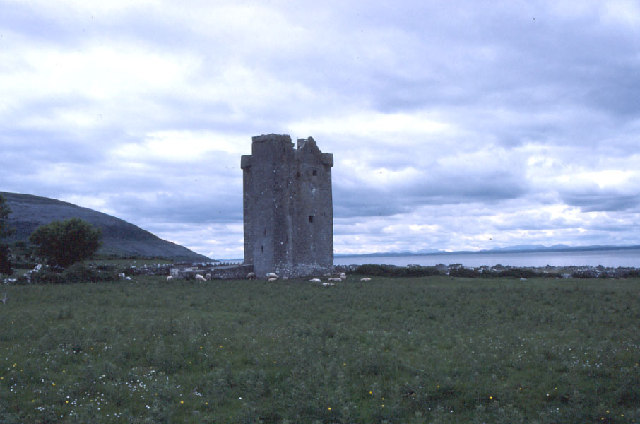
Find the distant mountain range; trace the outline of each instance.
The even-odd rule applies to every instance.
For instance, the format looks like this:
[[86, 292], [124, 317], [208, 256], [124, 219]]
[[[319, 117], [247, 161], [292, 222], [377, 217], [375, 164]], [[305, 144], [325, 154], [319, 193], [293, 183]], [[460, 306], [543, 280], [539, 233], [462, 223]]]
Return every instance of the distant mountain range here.
[[545, 252], [560, 251], [564, 252], [577, 251], [612, 250], [640, 249], [639, 245], [622, 246], [608, 245], [571, 246], [559, 244], [559, 245], [548, 246], [540, 245], [520, 245], [481, 251], [478, 253], [489, 253], [512, 252], [519, 252], [536, 251]]
[[506, 253], [529, 252], [560, 252], [583, 251], [606, 250], [617, 250], [640, 249], [640, 245], [624, 246], [601, 245], [579, 246], [557, 245], [550, 246], [538, 245], [518, 245], [507, 247], [476, 251], [459, 251], [453, 252], [437, 250], [425, 250], [414, 252], [385, 252], [361, 254], [335, 254], [336, 257], [357, 257], [380, 256], [387, 256], [391, 257], [400, 256], [411, 256], [447, 254], [470, 254], [493, 253]]
[[74, 218], [79, 218], [86, 221], [102, 230], [102, 246], [97, 253], [124, 257], [141, 257], [164, 258], [176, 261], [201, 262], [212, 261], [205, 256], [194, 252], [177, 244], [163, 240], [151, 233], [121, 219], [93, 210], [62, 201], [34, 195], [0, 192], [5, 199], [11, 211], [8, 224], [17, 231], [8, 241], [27, 241], [30, 235], [38, 226], [47, 224], [53, 221]]

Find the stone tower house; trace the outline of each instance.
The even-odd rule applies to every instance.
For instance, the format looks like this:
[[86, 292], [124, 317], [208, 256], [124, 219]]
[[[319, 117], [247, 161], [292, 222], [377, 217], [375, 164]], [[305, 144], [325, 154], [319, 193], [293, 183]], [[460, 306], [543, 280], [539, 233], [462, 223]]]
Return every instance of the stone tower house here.
[[257, 277], [263, 277], [270, 272], [275, 272], [280, 276], [303, 276], [329, 271], [333, 264], [333, 221], [331, 175], [334, 155], [321, 152], [312, 138], [298, 139], [296, 149], [289, 135], [268, 134], [252, 137], [251, 155], [243, 155], [241, 161], [243, 172], [244, 246], [244, 263], [253, 265]]

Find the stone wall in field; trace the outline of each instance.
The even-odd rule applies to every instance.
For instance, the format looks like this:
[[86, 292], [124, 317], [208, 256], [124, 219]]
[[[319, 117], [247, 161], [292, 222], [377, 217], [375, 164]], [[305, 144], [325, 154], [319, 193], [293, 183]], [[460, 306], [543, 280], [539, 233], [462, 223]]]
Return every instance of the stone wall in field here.
[[170, 275], [175, 278], [182, 279], [195, 279], [196, 275], [199, 274], [211, 280], [218, 279], [246, 279], [248, 274], [253, 271], [252, 265], [236, 264], [237, 265], [221, 266], [203, 266], [199, 265], [179, 266], [172, 267], [170, 271]]

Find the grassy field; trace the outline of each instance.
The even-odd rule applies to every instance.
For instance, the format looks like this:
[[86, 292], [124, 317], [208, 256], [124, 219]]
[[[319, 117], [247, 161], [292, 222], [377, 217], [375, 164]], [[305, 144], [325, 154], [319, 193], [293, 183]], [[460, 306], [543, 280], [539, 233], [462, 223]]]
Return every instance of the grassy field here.
[[640, 423], [640, 280], [582, 280], [454, 279], [447, 277], [383, 279], [361, 284], [355, 277], [332, 288], [297, 282], [167, 282], [160, 278], [138, 277], [133, 281], [93, 284], [6, 286], [9, 302], [0, 305], [0, 423], [171, 423], [175, 422], [264, 423], [424, 423]]

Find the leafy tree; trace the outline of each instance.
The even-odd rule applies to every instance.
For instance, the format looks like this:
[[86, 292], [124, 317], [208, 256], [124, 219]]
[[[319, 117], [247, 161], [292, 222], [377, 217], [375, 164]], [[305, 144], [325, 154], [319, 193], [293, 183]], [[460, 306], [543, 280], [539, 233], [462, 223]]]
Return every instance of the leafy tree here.
[[12, 265], [10, 257], [10, 252], [9, 247], [5, 244], [0, 243], [0, 274], [5, 274], [12, 275], [13, 271]]
[[49, 224], [38, 227], [31, 235], [29, 239], [34, 246], [36, 255], [46, 260], [51, 265], [57, 265], [65, 268], [76, 262], [87, 259], [93, 255], [100, 246], [101, 231], [85, 221], [77, 218], [73, 218], [65, 221], [54, 221]]
[[7, 206], [5, 198], [0, 194], [0, 239], [1, 239], [10, 235], [13, 234], [13, 229], [8, 226], [8, 216], [11, 212], [10, 208]]
[[[13, 233], [13, 229], [8, 226], [8, 216], [11, 211], [2, 195], [0, 195], [0, 240], [5, 237], [9, 236]], [[10, 251], [8, 246], [4, 243], [0, 243], [0, 273], [12, 275], [12, 266], [10, 258]]]

